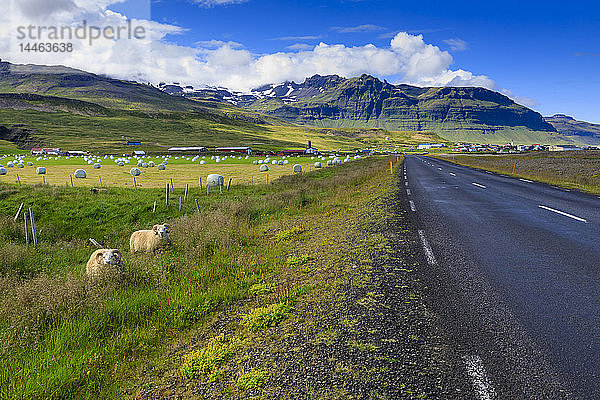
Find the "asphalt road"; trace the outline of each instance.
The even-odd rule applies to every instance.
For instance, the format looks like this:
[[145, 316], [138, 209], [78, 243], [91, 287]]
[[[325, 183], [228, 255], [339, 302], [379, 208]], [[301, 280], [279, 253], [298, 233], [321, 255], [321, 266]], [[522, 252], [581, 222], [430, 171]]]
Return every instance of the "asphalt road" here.
[[407, 205], [419, 234], [427, 267], [423, 278], [429, 284], [428, 300], [440, 316], [442, 327], [459, 348], [479, 399], [543, 399], [566, 398], [600, 399], [600, 198], [547, 185], [484, 172], [421, 156], [407, 156], [404, 163], [403, 182]]

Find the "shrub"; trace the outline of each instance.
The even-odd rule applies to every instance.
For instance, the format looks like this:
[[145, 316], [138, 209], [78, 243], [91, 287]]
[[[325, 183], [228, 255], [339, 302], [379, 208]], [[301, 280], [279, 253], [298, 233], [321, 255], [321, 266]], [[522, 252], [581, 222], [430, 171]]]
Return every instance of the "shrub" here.
[[257, 371], [253, 369], [250, 371], [241, 373], [236, 384], [239, 389], [246, 390], [251, 389], [258, 388], [262, 386], [267, 382], [271, 375], [271, 373], [267, 371]]
[[293, 307], [284, 303], [277, 303], [267, 306], [254, 309], [248, 314], [243, 317], [241, 324], [249, 330], [253, 332], [269, 328], [278, 324], [283, 320], [287, 318], [293, 309]]
[[184, 376], [191, 379], [199, 379], [208, 378], [209, 382], [215, 381], [221, 377], [225, 371], [225, 362], [232, 357], [236, 350], [243, 342], [235, 337], [228, 337], [222, 334], [209, 340], [205, 347], [192, 352], [184, 357], [181, 371]]
[[299, 255], [301, 256], [296, 256], [288, 257], [287, 261], [288, 265], [294, 266], [298, 266], [303, 265], [312, 260], [312, 257], [311, 257], [307, 255]]
[[258, 296], [268, 294], [272, 292], [273, 290], [273, 284], [263, 283], [261, 284], [255, 284], [250, 287], [248, 291], [251, 296]]
[[296, 238], [296, 237], [301, 234], [306, 230], [301, 226], [296, 226], [291, 229], [287, 230], [283, 230], [277, 233], [274, 237], [275, 240], [280, 241], [285, 241]]

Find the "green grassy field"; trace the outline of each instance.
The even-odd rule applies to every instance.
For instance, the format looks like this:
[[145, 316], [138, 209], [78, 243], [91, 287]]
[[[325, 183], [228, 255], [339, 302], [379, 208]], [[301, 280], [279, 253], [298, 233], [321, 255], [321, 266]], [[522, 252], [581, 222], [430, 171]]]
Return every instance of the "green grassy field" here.
[[[0, 175], [0, 183], [20, 184], [38, 184], [43, 183], [56, 186], [71, 186], [71, 178], [75, 187], [100, 187], [100, 179], [103, 187], [107, 187], [144, 188], [154, 188], [165, 187], [165, 183], [173, 180], [176, 187], [183, 187], [187, 184], [191, 187], [198, 187], [206, 182], [206, 177], [210, 174], [218, 174], [223, 175], [227, 184], [231, 177], [233, 184], [253, 184], [266, 183], [267, 178], [273, 180], [285, 175], [293, 174], [293, 165], [300, 164], [305, 172], [311, 172], [314, 168], [314, 163], [320, 161], [325, 168], [327, 161], [309, 157], [298, 157], [285, 158], [290, 163], [286, 165], [274, 165], [269, 163], [269, 172], [260, 172], [259, 166], [252, 163], [256, 160], [264, 160], [264, 157], [252, 157], [239, 159], [235, 157], [224, 158], [218, 163], [209, 156], [200, 157], [196, 162], [182, 158], [170, 157], [166, 170], [160, 171], [156, 166], [164, 161], [162, 157], [148, 157], [143, 160], [155, 162], [156, 167], [139, 168], [143, 173], [136, 178], [135, 184], [129, 170], [137, 166], [135, 158], [131, 158], [131, 163], [121, 167], [115, 164], [114, 160], [101, 158], [101, 169], [96, 169], [81, 158], [66, 158], [42, 160], [37, 161], [36, 157], [28, 156], [21, 159], [25, 164], [24, 168], [7, 168], [7, 175]], [[77, 169], [84, 169], [88, 176], [84, 179], [77, 179], [72, 176]], [[44, 166], [48, 172], [44, 175], [35, 174], [37, 166]], [[15, 158], [0, 158], [0, 164], [6, 166], [8, 161]], [[283, 157], [271, 157], [271, 160], [283, 161]], [[29, 161], [34, 166], [26, 166]], [[206, 164], [199, 164], [202, 160]]]
[[454, 162], [458, 164], [537, 181], [572, 189], [600, 194], [600, 151], [568, 151], [566, 152], [534, 152], [522, 154], [502, 155], [451, 155], [440, 156], [441, 159]]
[[[112, 188], [97, 195], [78, 187], [22, 186], [0, 184], [0, 353], [0, 399], [23, 398], [113, 398], [135, 379], [136, 371], [156, 364], [168, 345], [210, 319], [216, 312], [247, 296], [252, 285], [263, 281], [265, 275], [287, 264], [282, 242], [270, 233], [281, 221], [323, 212], [322, 199], [335, 198], [344, 190], [355, 191], [359, 184], [387, 168], [387, 160], [372, 158], [300, 175], [286, 176], [267, 185], [234, 185], [228, 193], [207, 195], [195, 187], [190, 189], [189, 198], [180, 212], [174, 199], [184, 194], [182, 188], [176, 187], [169, 207], [160, 201], [156, 212], [152, 212], [153, 200], [164, 199], [164, 189], [139, 189]], [[124, 249], [126, 272], [122, 275], [91, 284], [84, 276], [84, 266], [93, 249], [87, 241], [92, 237], [106, 247]], [[127, 252], [130, 233], [166, 221], [172, 225], [172, 247], [165, 252], [154, 255], [132, 255]], [[22, 217], [16, 224], [12, 218], [21, 203], [33, 208], [40, 242], [37, 248], [25, 245]], [[199, 201], [200, 213], [196, 210], [195, 199]]]

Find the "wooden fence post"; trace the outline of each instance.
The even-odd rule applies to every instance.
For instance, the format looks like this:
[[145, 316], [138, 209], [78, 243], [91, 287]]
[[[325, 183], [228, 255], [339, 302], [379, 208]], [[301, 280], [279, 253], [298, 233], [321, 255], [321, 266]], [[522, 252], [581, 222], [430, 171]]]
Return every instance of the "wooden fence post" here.
[[174, 189], [173, 180], [174, 179], [170, 178], [171, 186], [171, 193], [174, 193]]
[[232, 180], [232, 178], [229, 178], [229, 180], [227, 186], [227, 191], [229, 191]]
[[24, 202], [23, 204], [22, 202], [14, 218], [14, 222], [16, 222], [24, 206]]
[[70, 179], [72, 187], [74, 187], [72, 175], [70, 175]]
[[188, 201], [187, 200], [189, 186], [190, 185], [186, 184], [184, 196], [184, 202]]
[[151, 212], [155, 213], [156, 209], [157, 202], [155, 200], [153, 206], [153, 211]]
[[100, 175], [99, 174], [100, 188], [104, 187], [103, 186], [102, 180]]
[[24, 217], [25, 234], [26, 244], [29, 245], [29, 240], [28, 223], [28, 216], [26, 211], [23, 215]]
[[169, 184], [167, 181], [166, 185], [165, 194], [166, 198], [165, 196], [165, 202], [167, 203], [165, 203], [168, 207], [169, 197]]
[[21, 186], [21, 182], [18, 174], [16, 174], [19, 186]]
[[38, 242], [37, 237], [35, 225], [35, 221], [33, 211], [31, 207], [29, 209], [30, 221], [31, 223], [32, 237], [34, 245], [35, 246], [37, 247]]
[[137, 185], [135, 176], [133, 176], [134, 186], [134, 190], [137, 190]]
[[199, 177], [199, 182], [200, 192], [202, 195], [203, 191], [203, 188], [202, 181], [201, 177]]
[[198, 202], [198, 201], [199, 200], [195, 199], [196, 206], [198, 211], [199, 214], [200, 212], [200, 208]]
[[181, 212], [182, 202], [182, 198], [183, 197], [179, 196], [179, 207], [178, 211]]

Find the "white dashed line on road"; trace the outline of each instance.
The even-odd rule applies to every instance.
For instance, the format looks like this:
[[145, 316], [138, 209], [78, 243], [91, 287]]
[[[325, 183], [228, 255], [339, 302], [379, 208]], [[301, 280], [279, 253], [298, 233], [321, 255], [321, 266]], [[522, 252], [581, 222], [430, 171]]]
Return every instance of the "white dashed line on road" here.
[[472, 185], [485, 189], [487, 188], [485, 187], [487, 186], [483, 185], [473, 182]]
[[589, 222], [587, 220], [573, 215], [565, 212], [548, 207], [543, 205], [539, 205], [539, 209], [540, 208], [559, 214], [576, 220], [581, 222], [585, 223]]
[[457, 174], [451, 173], [450, 174], [450, 175], [455, 177], [456, 175]]
[[519, 180], [525, 182], [529, 183], [533, 183], [533, 181], [521, 178], [519, 178]]
[[472, 356], [464, 356], [463, 359], [468, 374], [472, 380], [472, 383], [478, 398], [481, 400], [492, 400], [496, 398], [496, 393], [488, 379], [484, 367], [483, 362], [479, 356], [474, 355]]
[[407, 194], [407, 195], [411, 195], [411, 190], [407, 188], [406, 190]]
[[436, 265], [436, 261], [432, 250], [425, 236], [424, 231], [420, 230], [418, 231], [421, 241], [425, 254], [428, 264], [432, 266]]
[[405, 187], [406, 185], [408, 188], [409, 184], [407, 180], [405, 183]]
[[416, 212], [416, 208], [415, 204], [411, 199], [409, 202], [411, 210], [411, 211]]

